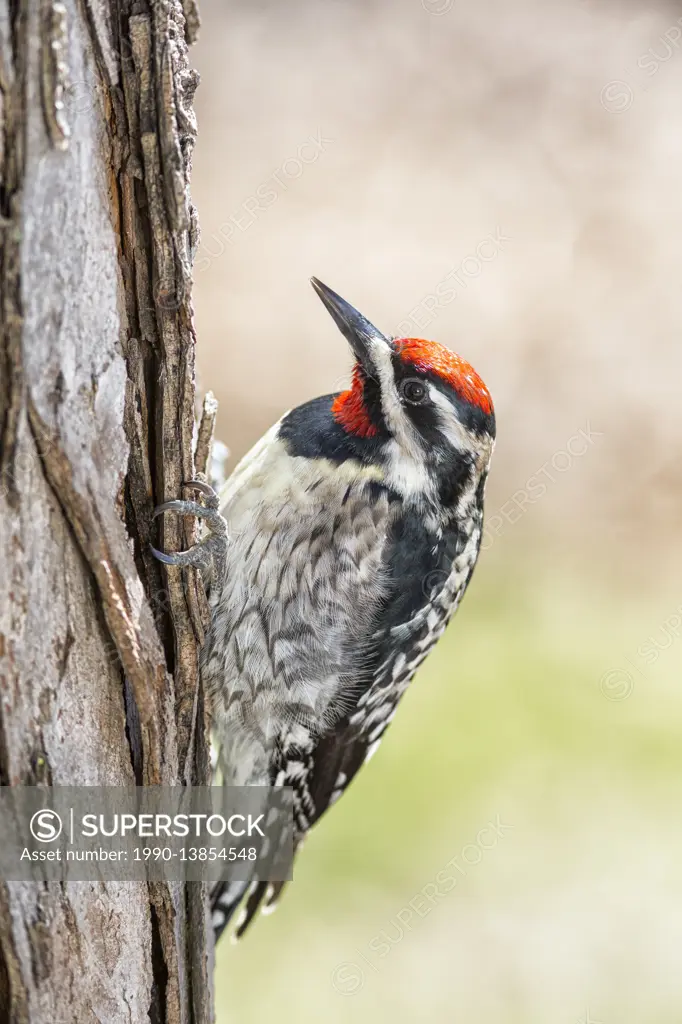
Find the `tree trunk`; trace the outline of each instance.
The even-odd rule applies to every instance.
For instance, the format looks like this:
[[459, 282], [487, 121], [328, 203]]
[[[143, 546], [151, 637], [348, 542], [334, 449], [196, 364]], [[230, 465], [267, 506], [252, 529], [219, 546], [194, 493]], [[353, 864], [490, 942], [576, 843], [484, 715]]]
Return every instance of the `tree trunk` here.
[[[111, 0], [0, 0], [0, 304], [0, 556], [5, 583], [0, 589], [0, 783], [4, 785], [140, 785], [204, 783], [208, 780], [207, 735], [196, 659], [207, 607], [197, 578], [163, 571], [149, 553], [149, 541], [173, 551], [193, 540], [181, 518], [166, 515], [162, 536], [151, 532], [154, 505], [180, 495], [183, 481], [194, 477], [194, 339], [191, 302], [191, 262], [198, 234], [188, 189], [191, 155], [196, 129], [191, 100], [198, 80], [186, 56], [198, 24], [192, 0]], [[211, 1020], [205, 892], [201, 885], [125, 883], [0, 883], [0, 1020], [36, 1024], [135, 1022], [203, 1024]]]

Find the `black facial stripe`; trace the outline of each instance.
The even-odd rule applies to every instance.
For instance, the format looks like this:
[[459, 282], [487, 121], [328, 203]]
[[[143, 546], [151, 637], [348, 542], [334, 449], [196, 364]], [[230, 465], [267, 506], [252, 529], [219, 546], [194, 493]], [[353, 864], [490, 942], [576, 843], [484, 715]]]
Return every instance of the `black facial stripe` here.
[[[461, 422], [466, 428], [479, 435], [486, 434], [493, 438], [495, 437], [495, 418], [494, 413], [487, 414], [484, 410], [461, 397], [436, 374], [430, 371], [419, 370], [413, 365], [403, 363], [399, 356], [395, 355], [392, 360], [393, 370], [397, 388], [401, 380], [410, 377], [418, 378], [433, 385], [451, 404]], [[414, 406], [406, 404], [404, 408], [419, 431], [425, 436], [424, 431], [429, 429], [429, 421], [425, 415], [428, 410], [434, 407], [427, 404]]]
[[445, 439], [442, 429], [441, 413], [433, 403], [427, 401], [423, 404], [414, 406], [408, 403], [403, 404], [404, 413], [409, 417], [425, 444], [425, 450], [427, 457], [430, 452], [436, 454], [451, 446]]
[[361, 367], [360, 371], [364, 380], [364, 404], [369, 417], [380, 433], [387, 434], [387, 429], [383, 413], [381, 401], [381, 392], [378, 380], [374, 377], [369, 377]]
[[439, 499], [442, 505], [447, 508], [452, 508], [458, 503], [460, 495], [470, 481], [473, 467], [468, 457], [458, 455], [451, 449], [449, 455], [436, 468], [436, 473], [438, 484]]

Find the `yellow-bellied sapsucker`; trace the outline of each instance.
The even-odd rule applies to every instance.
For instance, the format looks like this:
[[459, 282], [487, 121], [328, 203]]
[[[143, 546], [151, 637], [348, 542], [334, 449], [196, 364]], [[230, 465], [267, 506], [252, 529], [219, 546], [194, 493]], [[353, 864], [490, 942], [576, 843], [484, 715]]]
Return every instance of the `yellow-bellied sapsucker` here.
[[[410, 680], [445, 628], [471, 578], [481, 543], [484, 488], [495, 438], [494, 408], [486, 386], [470, 364], [439, 344], [415, 338], [387, 338], [335, 292], [313, 278], [316, 291], [351, 346], [355, 361], [350, 389], [315, 399], [286, 414], [235, 468], [219, 500], [209, 486], [195, 484], [205, 495], [204, 504], [172, 500], [156, 510], [198, 515], [208, 524], [208, 537], [186, 553], [156, 555], [166, 563], [198, 566], [211, 572], [211, 624], [202, 653], [202, 673], [226, 784], [289, 786], [293, 789], [296, 845], [337, 798], [376, 749]], [[219, 935], [247, 890], [246, 882], [216, 885], [212, 899], [215, 933]], [[253, 882], [239, 928], [240, 935], [260, 905], [272, 906], [282, 886]]]

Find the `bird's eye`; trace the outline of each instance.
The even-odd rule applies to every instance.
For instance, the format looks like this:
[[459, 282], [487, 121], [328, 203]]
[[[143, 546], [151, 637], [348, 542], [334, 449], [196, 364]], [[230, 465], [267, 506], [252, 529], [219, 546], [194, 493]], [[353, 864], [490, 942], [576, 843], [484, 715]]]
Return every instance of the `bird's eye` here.
[[407, 378], [400, 383], [400, 394], [408, 403], [417, 405], [424, 403], [427, 397], [427, 389], [425, 383], [418, 379], [414, 378]]

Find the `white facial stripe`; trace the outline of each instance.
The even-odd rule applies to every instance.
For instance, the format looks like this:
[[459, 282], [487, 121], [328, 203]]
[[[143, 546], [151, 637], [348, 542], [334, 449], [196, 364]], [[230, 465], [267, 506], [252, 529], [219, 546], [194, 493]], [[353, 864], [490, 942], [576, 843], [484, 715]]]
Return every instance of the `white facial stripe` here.
[[419, 443], [413, 427], [405, 413], [396, 388], [392, 362], [392, 349], [385, 341], [377, 339], [372, 342], [371, 356], [379, 379], [381, 395], [382, 412], [392, 434], [407, 450], [416, 451]]
[[438, 422], [438, 428], [451, 446], [463, 452], [477, 452], [478, 446], [474, 438], [461, 423], [452, 405], [445, 395], [434, 385], [429, 384], [429, 396], [437, 412]]
[[429, 496], [433, 486], [424, 458], [424, 451], [419, 436], [401, 402], [395, 383], [392, 360], [392, 348], [384, 340], [374, 339], [371, 352], [380, 387], [382, 411], [388, 427], [393, 437], [386, 447], [388, 457], [387, 480], [397, 491], [406, 497], [419, 496]]

